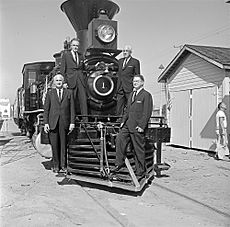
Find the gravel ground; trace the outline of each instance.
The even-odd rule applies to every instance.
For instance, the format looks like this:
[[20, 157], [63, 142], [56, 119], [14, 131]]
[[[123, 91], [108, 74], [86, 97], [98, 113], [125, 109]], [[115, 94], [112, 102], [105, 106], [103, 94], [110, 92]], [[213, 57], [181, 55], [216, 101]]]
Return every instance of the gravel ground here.
[[1, 136], [1, 142], [0, 146], [1, 156], [1, 226], [42, 226], [84, 226], [88, 227], [99, 226], [166, 226], [208, 226], [230, 226], [230, 164], [229, 159], [222, 161], [215, 160], [211, 154], [198, 151], [167, 146], [163, 147], [164, 161], [172, 166], [168, 169], [161, 178], [155, 178], [150, 185], [146, 186], [141, 193], [132, 193], [117, 189], [113, 189], [75, 181], [66, 181], [63, 175], [56, 175], [48, 168], [49, 160], [41, 157], [36, 151], [28, 139], [17, 134], [16, 128], [12, 125], [7, 133]]

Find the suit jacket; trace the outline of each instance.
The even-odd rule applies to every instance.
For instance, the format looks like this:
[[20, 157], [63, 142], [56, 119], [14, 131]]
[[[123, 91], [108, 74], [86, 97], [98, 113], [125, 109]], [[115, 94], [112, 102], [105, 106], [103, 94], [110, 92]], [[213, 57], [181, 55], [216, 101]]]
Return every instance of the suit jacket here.
[[133, 89], [133, 84], [132, 82], [134, 75], [139, 74], [140, 74], [140, 61], [134, 58], [132, 56], [124, 68], [123, 69], [123, 65], [125, 58], [123, 58], [119, 59], [118, 63], [119, 67], [118, 72], [118, 93], [119, 93], [122, 91], [120, 90], [124, 90], [124, 92], [131, 93]]
[[62, 56], [60, 70], [60, 72], [64, 77], [68, 85], [68, 87], [72, 89], [76, 87], [77, 79], [78, 76], [83, 85], [85, 84], [85, 79], [83, 73], [80, 71], [83, 70], [84, 63], [83, 62], [83, 55], [79, 53], [78, 54], [79, 60], [79, 64], [76, 62], [71, 52], [72, 51], [65, 51]]
[[58, 97], [56, 88], [51, 88], [53, 89], [48, 90], [45, 101], [44, 108], [44, 124], [49, 124], [51, 130], [54, 130], [56, 126], [59, 119], [60, 118], [64, 119], [63, 120], [65, 129], [68, 129], [70, 124], [75, 122], [75, 112], [73, 95], [72, 91], [67, 89], [63, 89], [62, 99], [61, 103]]
[[133, 103], [131, 100], [132, 100], [133, 91], [129, 97], [127, 105], [127, 109], [124, 115], [123, 120], [124, 124], [126, 124], [130, 132], [137, 132], [136, 127], [138, 126], [143, 129], [145, 130], [146, 129], [153, 110], [153, 101], [152, 97], [150, 93], [144, 89], [142, 89], [137, 95]]

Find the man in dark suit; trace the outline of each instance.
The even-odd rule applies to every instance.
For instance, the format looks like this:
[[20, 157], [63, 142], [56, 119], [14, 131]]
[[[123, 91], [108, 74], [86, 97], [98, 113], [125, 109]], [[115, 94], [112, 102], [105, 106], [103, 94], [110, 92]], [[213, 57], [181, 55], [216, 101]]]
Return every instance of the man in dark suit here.
[[141, 75], [135, 75], [133, 79], [133, 83], [134, 89], [129, 98], [126, 111], [123, 117], [121, 125], [121, 129], [116, 139], [116, 155], [115, 168], [110, 171], [114, 172], [118, 172], [124, 165], [124, 161], [128, 144], [131, 142], [134, 151], [134, 155], [136, 171], [137, 178], [139, 179], [145, 176], [146, 171], [145, 160], [145, 151], [144, 132], [148, 125], [149, 120], [151, 116], [153, 108], [153, 100], [151, 94], [143, 88], [144, 82], [144, 77]]
[[57, 172], [61, 170], [65, 171], [67, 163], [67, 134], [73, 130], [74, 126], [75, 116], [75, 112], [73, 94], [71, 90], [63, 88], [64, 77], [60, 74], [56, 74], [53, 79], [53, 83], [55, 88], [48, 90], [45, 101], [44, 108], [44, 130], [47, 134], [49, 132], [50, 141], [52, 149], [53, 163], [53, 171]]
[[[75, 103], [75, 108], [77, 107], [76, 102], [77, 102], [76, 99], [80, 105], [80, 112], [83, 116], [88, 114], [87, 104], [86, 87], [86, 80], [85, 76], [82, 71], [84, 66], [83, 61], [83, 56], [78, 51], [79, 46], [79, 42], [77, 38], [73, 38], [70, 43], [71, 50], [67, 51], [64, 52], [62, 56], [61, 63], [60, 72], [64, 77], [68, 87], [69, 88], [73, 90], [73, 92]], [[87, 122], [88, 118], [86, 117], [82, 119]]]
[[124, 109], [127, 104], [127, 99], [128, 101], [129, 96], [133, 89], [133, 85], [132, 83], [134, 75], [139, 74], [140, 74], [140, 64], [139, 60], [136, 59], [131, 56], [132, 52], [132, 50], [131, 46], [126, 45], [123, 50], [123, 58], [119, 59], [118, 64], [119, 64], [118, 75], [117, 96], [117, 106], [116, 113], [118, 116], [123, 114]]

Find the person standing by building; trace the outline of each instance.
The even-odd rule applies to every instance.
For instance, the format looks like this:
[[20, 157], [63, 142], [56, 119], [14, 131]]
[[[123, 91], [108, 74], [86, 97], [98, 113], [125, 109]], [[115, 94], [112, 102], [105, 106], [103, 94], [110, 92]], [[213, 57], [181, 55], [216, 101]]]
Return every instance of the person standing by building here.
[[127, 104], [127, 101], [133, 89], [133, 85], [132, 83], [134, 75], [139, 74], [140, 74], [140, 61], [132, 57], [132, 47], [128, 45], [126, 45], [123, 50], [123, 58], [119, 59], [118, 63], [119, 67], [118, 72], [117, 96], [117, 102], [116, 115], [120, 116], [121, 115], [123, 114], [124, 109]]
[[144, 177], [146, 173], [145, 158], [145, 150], [144, 133], [150, 119], [153, 109], [153, 100], [151, 94], [143, 88], [144, 84], [144, 77], [141, 75], [135, 75], [133, 79], [133, 86], [134, 88], [128, 100], [127, 108], [123, 117], [121, 125], [120, 124], [121, 129], [116, 139], [116, 155], [115, 168], [112, 169], [111, 172], [117, 172], [124, 166], [124, 162], [126, 155], [127, 146], [131, 142], [134, 151], [134, 155], [136, 171], [136, 175], [139, 180]]
[[[73, 90], [74, 99], [75, 103], [75, 109], [78, 105], [76, 103], [80, 103], [80, 111], [81, 115], [87, 115], [88, 113], [87, 103], [86, 88], [86, 80], [84, 75], [82, 71], [84, 66], [83, 61], [83, 55], [78, 52], [79, 46], [79, 40], [75, 38], [73, 38], [70, 43], [70, 50], [63, 53], [61, 61], [60, 72], [64, 77], [67, 84], [68, 88]], [[84, 116], [83, 121], [87, 121], [88, 119], [89, 118], [85, 117]]]
[[55, 88], [48, 90], [45, 101], [44, 108], [44, 131], [49, 134], [50, 141], [52, 149], [53, 171], [56, 173], [61, 170], [65, 172], [67, 164], [67, 134], [74, 129], [75, 115], [75, 111], [73, 95], [72, 90], [67, 89], [63, 87], [64, 77], [60, 74], [56, 74], [53, 79]]
[[225, 156], [223, 155], [229, 155], [228, 143], [227, 130], [227, 120], [225, 112], [227, 108], [225, 103], [224, 102], [220, 102], [218, 105], [218, 110], [216, 116], [216, 126], [217, 142], [216, 157], [217, 159], [221, 159]]

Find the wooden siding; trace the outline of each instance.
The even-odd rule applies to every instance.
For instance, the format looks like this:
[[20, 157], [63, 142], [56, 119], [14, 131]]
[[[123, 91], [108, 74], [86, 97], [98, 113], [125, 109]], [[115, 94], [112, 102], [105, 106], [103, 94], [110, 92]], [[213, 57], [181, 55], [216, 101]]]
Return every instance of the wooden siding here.
[[190, 54], [175, 72], [173, 76], [169, 79], [168, 84], [169, 82], [169, 90], [175, 92], [173, 91], [178, 91], [199, 88], [206, 87], [210, 87], [214, 85], [220, 86], [225, 76], [224, 70], [221, 69], [204, 60], [193, 54]]
[[223, 84], [220, 84], [218, 87], [218, 92], [217, 99], [217, 103], [221, 102], [223, 98]]

